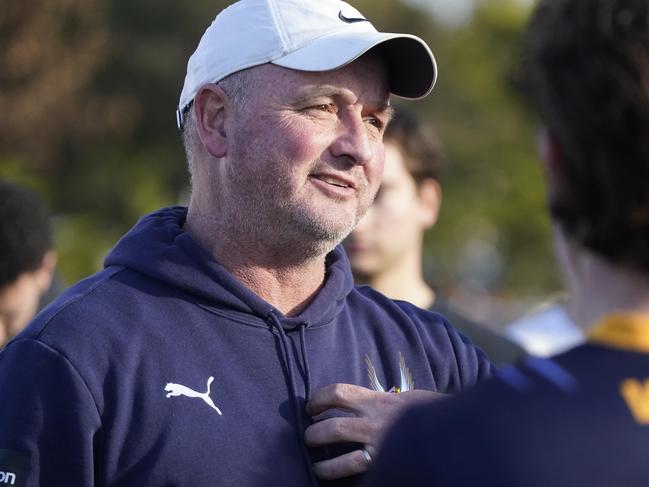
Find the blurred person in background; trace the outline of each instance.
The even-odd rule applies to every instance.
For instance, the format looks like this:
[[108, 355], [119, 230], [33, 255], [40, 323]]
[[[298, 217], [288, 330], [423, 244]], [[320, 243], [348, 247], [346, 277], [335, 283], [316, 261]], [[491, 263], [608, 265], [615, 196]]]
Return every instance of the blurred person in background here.
[[48, 300], [46, 295], [51, 293], [57, 258], [53, 246], [49, 213], [36, 194], [25, 188], [7, 180], [0, 179], [0, 349], [25, 327], [44, 302]]
[[525, 38], [520, 86], [541, 120], [539, 151], [547, 180], [549, 209], [552, 220], [558, 261], [564, 272], [573, 320], [588, 334], [586, 343], [549, 359], [532, 358], [517, 367], [511, 366], [464, 395], [408, 411], [390, 432], [375, 466], [369, 486], [468, 486], [483, 485], [504, 487], [645, 486], [649, 478], [649, 216], [649, 5], [646, 0], [541, 0], [531, 18]]
[[220, 12], [205, 32], [189, 62], [176, 116], [182, 133], [192, 185], [189, 207], [166, 208], [143, 217], [110, 251], [103, 270], [67, 290], [0, 353], [0, 396], [12, 399], [0, 402], [0, 472], [11, 472], [21, 485], [114, 486], [291, 486], [358, 485], [387, 425], [406, 404], [439, 393], [454, 393], [477, 384], [491, 373], [488, 357], [439, 316], [404, 302], [395, 302], [368, 288], [356, 288], [341, 243], [368, 208], [380, 184], [384, 158], [383, 133], [391, 118], [390, 94], [417, 99], [431, 92], [437, 75], [434, 57], [423, 40], [407, 34], [379, 33], [356, 8], [337, 0], [241, 0]]
[[344, 243], [356, 284], [368, 285], [391, 298], [410, 302], [422, 308], [441, 313], [461, 332], [485, 351], [492, 361], [499, 364], [512, 362], [524, 355], [522, 348], [485, 326], [472, 321], [451, 307], [441, 294], [435, 291], [424, 279], [422, 264], [422, 253], [425, 233], [436, 223], [442, 197], [442, 192], [438, 178], [443, 161], [441, 146], [433, 129], [411, 110], [402, 105], [396, 105], [393, 118], [384, 135], [386, 154], [382, 182], [373, 204]]
[[576, 325], [571, 317], [568, 298], [564, 296], [550, 300], [539, 305], [526, 314], [506, 326], [503, 332], [505, 336], [525, 349], [529, 354], [542, 357], [549, 357], [565, 351], [583, 343], [587, 338], [584, 330]]

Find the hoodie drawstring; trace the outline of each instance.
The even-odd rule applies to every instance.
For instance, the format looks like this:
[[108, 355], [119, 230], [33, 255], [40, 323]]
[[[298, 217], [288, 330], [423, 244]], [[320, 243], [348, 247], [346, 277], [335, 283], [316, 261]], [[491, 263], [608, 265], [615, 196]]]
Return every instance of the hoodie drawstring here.
[[[273, 312], [269, 312], [268, 316], [271, 323], [278, 331], [279, 336], [285, 363], [288, 370], [289, 390], [290, 398], [293, 405], [295, 420], [296, 420], [298, 441], [302, 446], [303, 455], [308, 466], [307, 470], [311, 483], [315, 486], [319, 485], [311, 466], [311, 458], [302, 434], [306, 428], [304, 421], [304, 408], [301, 406], [297, 390], [294, 372], [293, 361], [290, 349], [290, 344], [282, 325], [280, 321]], [[302, 353], [305, 363], [305, 372], [306, 378], [305, 382], [306, 400], [308, 401], [310, 397], [310, 376], [307, 362], [304, 332], [305, 325], [300, 325], [300, 337]]]
[[309, 366], [309, 362], [307, 353], [305, 332], [306, 328], [306, 324], [302, 322], [299, 326], [299, 332], [301, 348], [303, 362], [304, 366], [305, 380], [305, 398], [306, 402], [310, 401], [311, 397], [311, 376]]

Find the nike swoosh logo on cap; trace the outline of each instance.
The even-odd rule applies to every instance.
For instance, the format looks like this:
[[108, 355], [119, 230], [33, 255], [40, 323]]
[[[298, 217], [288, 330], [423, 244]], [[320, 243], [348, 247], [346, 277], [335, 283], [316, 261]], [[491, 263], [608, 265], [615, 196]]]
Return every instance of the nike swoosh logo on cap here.
[[368, 22], [370, 22], [366, 19], [361, 17], [362, 18], [353, 18], [347, 17], [343, 14], [341, 9], [338, 16], [340, 20], [347, 23]]

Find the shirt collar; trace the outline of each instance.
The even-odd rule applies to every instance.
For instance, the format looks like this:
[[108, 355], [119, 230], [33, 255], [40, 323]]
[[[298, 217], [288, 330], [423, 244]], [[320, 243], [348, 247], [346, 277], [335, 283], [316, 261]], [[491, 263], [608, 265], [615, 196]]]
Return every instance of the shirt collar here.
[[635, 313], [619, 313], [609, 315], [603, 319], [593, 328], [589, 334], [589, 341], [592, 343], [644, 353], [649, 353], [649, 314]]

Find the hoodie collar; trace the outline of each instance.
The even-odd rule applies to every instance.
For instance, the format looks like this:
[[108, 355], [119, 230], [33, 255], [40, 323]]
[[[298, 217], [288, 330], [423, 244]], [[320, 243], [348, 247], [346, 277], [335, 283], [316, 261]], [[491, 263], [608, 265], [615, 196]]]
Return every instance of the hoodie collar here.
[[[272, 311], [281, 316], [272, 306], [250, 290], [234, 277], [204, 249], [197, 244], [183, 228], [187, 213], [187, 207], [165, 208], [143, 217], [134, 227], [121, 238], [105, 260], [105, 267], [119, 265], [135, 271], [174, 287], [220, 308], [252, 314], [264, 318]], [[309, 305], [297, 316], [284, 319], [289, 327], [293, 323], [305, 323], [310, 326], [328, 323], [339, 313], [353, 287], [353, 280], [348, 261], [341, 244], [327, 255], [324, 284]]]
[[649, 353], [649, 314], [637, 313], [615, 313], [607, 316], [600, 320], [589, 334], [589, 340], [593, 343], [599, 344], [615, 348], [643, 353]]

